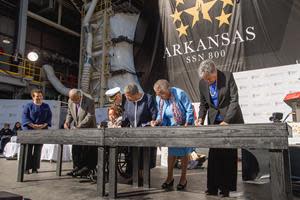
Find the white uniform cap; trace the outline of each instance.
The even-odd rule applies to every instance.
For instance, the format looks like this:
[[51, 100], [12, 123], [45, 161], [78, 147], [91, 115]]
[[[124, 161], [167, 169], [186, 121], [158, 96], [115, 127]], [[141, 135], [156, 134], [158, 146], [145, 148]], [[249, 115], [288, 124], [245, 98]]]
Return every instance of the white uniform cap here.
[[119, 92], [121, 91], [120, 87], [117, 87], [110, 89], [105, 92], [105, 94], [106, 96], [111, 97], [115, 95]]

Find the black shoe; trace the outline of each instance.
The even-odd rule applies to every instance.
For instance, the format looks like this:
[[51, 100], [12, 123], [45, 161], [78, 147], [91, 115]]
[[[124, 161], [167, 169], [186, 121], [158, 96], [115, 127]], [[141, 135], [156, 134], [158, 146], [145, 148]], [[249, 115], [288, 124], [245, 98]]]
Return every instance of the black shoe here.
[[69, 172], [65, 175], [72, 176], [73, 176], [75, 172], [76, 172], [80, 169], [77, 167], [76, 167], [71, 171]]
[[30, 171], [29, 170], [25, 170], [24, 174], [30, 174]]
[[31, 173], [38, 173], [38, 170], [36, 169], [31, 171], [33, 172]]
[[88, 176], [91, 172], [91, 171], [88, 167], [84, 167], [82, 168], [76, 172], [72, 174], [74, 175], [72, 176], [78, 177], [76, 176], [80, 176], [80, 178]]
[[180, 191], [185, 189], [187, 185], [187, 179], [184, 185], [183, 183], [183, 185], [179, 183], [177, 186], [177, 190], [179, 190]]
[[205, 193], [206, 195], [217, 196], [218, 195], [218, 191], [216, 190], [206, 190]]
[[227, 190], [221, 190], [220, 193], [221, 197], [229, 197], [229, 191]]
[[168, 190], [173, 188], [174, 183], [174, 179], [172, 179], [172, 181], [168, 183], [166, 182], [165, 182], [161, 185], [162, 189], [164, 189]]

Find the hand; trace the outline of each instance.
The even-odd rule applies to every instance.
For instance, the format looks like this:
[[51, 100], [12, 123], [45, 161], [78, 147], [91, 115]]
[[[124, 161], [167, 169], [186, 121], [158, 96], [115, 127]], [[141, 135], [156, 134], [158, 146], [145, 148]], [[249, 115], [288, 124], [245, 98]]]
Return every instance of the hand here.
[[41, 125], [30, 123], [32, 124], [29, 124], [30, 127], [34, 129], [41, 129], [40, 126]]
[[46, 122], [45, 124], [35, 124], [35, 129], [43, 129], [47, 126]]
[[195, 121], [195, 126], [202, 126], [203, 122], [202, 118], [200, 118]]
[[36, 128], [34, 129], [42, 129], [43, 125], [41, 124], [36, 124], [35, 126]]
[[64, 129], [70, 129], [70, 124], [66, 122], [64, 124]]
[[224, 121], [223, 121], [218, 125], [224, 126], [225, 125], [230, 125]]
[[48, 125], [49, 124], [45, 123], [40, 125], [40, 129], [43, 129], [47, 127]]
[[160, 124], [160, 121], [156, 120], [152, 120], [150, 123], [151, 127], [154, 127]]

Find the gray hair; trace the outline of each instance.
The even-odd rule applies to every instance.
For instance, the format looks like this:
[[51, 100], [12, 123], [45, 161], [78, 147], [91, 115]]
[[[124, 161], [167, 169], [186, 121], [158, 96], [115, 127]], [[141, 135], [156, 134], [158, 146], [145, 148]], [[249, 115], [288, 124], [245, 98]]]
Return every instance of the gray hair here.
[[168, 91], [170, 87], [170, 85], [168, 81], [164, 79], [159, 79], [161, 80], [156, 81], [153, 87], [154, 91], [162, 90], [163, 91]]
[[214, 73], [216, 70], [216, 66], [213, 60], [209, 59], [202, 61], [198, 69], [198, 74], [200, 78], [202, 78], [206, 75], [208, 75]]
[[130, 95], [134, 95], [138, 93], [139, 93], [138, 86], [136, 84], [132, 83], [133, 84], [130, 84], [126, 86], [125, 85], [124, 91], [125, 93], [129, 93]]
[[75, 95], [76, 96], [82, 96], [82, 94], [81, 90], [73, 88], [73, 90], [72, 88], [69, 92], [69, 97], [71, 97]]

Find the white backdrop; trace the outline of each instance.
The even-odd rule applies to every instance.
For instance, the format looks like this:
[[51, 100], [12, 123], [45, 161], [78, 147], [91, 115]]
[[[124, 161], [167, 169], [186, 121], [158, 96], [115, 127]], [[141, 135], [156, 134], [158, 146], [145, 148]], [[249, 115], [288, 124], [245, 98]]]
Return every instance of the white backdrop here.
[[[291, 65], [255, 70], [240, 72], [234, 74], [235, 79], [239, 90], [239, 100], [243, 115], [246, 123], [260, 123], [269, 122], [269, 118], [273, 112], [282, 112], [284, 117], [291, 112], [291, 108], [283, 101], [284, 97], [289, 93], [300, 91], [300, 63], [295, 65]], [[287, 121], [292, 121], [292, 117], [290, 116]]]
[[[296, 64], [294, 65], [290, 65], [278, 67], [268, 68], [256, 70], [246, 71], [234, 73], [235, 80], [238, 88], [239, 96], [239, 101], [244, 117], [245, 123], [265, 123], [270, 122], [269, 119], [273, 112], [282, 112], [284, 117], [291, 112], [291, 108], [283, 101], [284, 97], [289, 93], [300, 91], [300, 64]], [[193, 103], [195, 107], [197, 115], [199, 110], [199, 103]], [[292, 121], [291, 115], [286, 121]]]
[[[15, 122], [19, 121], [20, 123], [22, 120], [22, 114], [24, 106], [28, 103], [32, 101], [33, 100], [17, 100], [11, 99], [13, 100], [5, 99], [0, 99], [0, 128], [2, 128], [4, 123], [9, 123], [11, 130], [14, 126]], [[57, 129], [59, 128], [60, 116], [61, 107], [61, 103], [60, 101], [48, 100], [43, 101], [49, 105], [52, 112], [52, 124], [51, 129]]]

